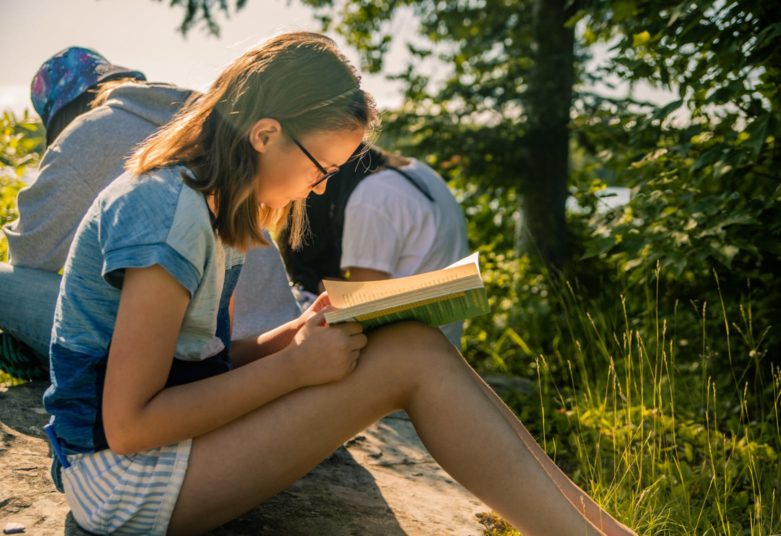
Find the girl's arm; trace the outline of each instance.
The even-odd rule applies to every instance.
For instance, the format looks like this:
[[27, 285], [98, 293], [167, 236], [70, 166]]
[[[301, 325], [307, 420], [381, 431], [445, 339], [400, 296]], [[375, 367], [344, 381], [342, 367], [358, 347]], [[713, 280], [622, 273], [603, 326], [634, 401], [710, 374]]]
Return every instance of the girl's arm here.
[[[313, 304], [297, 318], [264, 333], [248, 338], [231, 341], [231, 356], [234, 367], [240, 367], [261, 358], [277, 352], [288, 346], [298, 332], [311, 318], [329, 305], [327, 294], [321, 294]], [[233, 304], [233, 298], [230, 303]]]
[[349, 281], [371, 281], [391, 278], [391, 274], [387, 272], [377, 270], [368, 268], [354, 267], [350, 267], [343, 271], [349, 274]]
[[304, 323], [301, 316], [288, 322], [269, 331], [253, 337], [231, 341], [231, 356], [232, 362], [235, 367], [241, 367], [258, 359], [275, 353], [287, 346]]
[[353, 323], [344, 329], [324, 326], [322, 312], [312, 315], [286, 347], [264, 359], [254, 361], [239, 369], [189, 384], [164, 388], [171, 365], [180, 328], [189, 300], [188, 292], [162, 267], [156, 266], [126, 270], [114, 333], [109, 354], [103, 398], [103, 419], [108, 443], [113, 451], [124, 454], [157, 447], [209, 432], [287, 393], [304, 386], [339, 380], [354, 370], [358, 353], [367, 342], [358, 325]]

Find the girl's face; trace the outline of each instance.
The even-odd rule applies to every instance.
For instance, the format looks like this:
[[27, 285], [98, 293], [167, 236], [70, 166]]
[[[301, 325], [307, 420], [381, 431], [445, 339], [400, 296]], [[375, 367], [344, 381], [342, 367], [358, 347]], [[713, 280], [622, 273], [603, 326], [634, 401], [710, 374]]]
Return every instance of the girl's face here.
[[364, 134], [362, 129], [314, 132], [303, 135], [294, 141], [282, 131], [281, 126], [273, 119], [273, 124], [264, 131], [256, 125], [251, 134], [251, 141], [258, 152], [259, 161], [256, 192], [257, 198], [262, 204], [271, 208], [281, 208], [293, 201], [304, 199], [312, 192], [323, 194], [329, 180], [321, 181], [324, 176], [323, 170], [329, 173], [335, 171], [348, 160], [360, 143]]

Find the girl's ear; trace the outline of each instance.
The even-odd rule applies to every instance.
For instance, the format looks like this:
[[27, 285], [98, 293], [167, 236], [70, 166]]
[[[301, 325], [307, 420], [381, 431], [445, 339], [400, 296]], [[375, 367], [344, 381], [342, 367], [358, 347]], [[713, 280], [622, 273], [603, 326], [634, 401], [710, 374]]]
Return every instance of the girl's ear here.
[[249, 132], [249, 140], [254, 149], [259, 153], [265, 152], [270, 145], [281, 139], [282, 133], [282, 128], [280, 123], [276, 119], [270, 118], [262, 118], [255, 123], [251, 128]]

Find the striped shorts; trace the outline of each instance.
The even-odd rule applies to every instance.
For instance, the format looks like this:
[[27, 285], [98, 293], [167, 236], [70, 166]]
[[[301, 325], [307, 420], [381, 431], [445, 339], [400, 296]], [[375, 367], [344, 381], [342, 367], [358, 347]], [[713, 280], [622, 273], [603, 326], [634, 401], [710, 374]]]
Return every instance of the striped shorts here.
[[88, 454], [68, 455], [70, 467], [62, 469], [62, 478], [67, 501], [78, 524], [84, 529], [95, 534], [165, 535], [186, 473], [192, 443], [189, 439], [179, 443], [126, 456], [117, 455], [108, 449]]

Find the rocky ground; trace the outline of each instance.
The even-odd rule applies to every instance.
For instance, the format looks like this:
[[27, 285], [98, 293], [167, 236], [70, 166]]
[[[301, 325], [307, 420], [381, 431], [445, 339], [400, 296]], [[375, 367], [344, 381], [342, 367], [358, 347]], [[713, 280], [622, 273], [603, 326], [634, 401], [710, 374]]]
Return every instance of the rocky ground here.
[[[308, 475], [288, 490], [236, 520], [209, 534], [216, 535], [392, 535], [481, 535], [486, 528], [479, 523], [478, 514], [489, 512], [488, 508], [453, 480], [434, 462], [418, 439], [406, 415], [402, 413], [387, 417], [347, 443]], [[0, 528], [24, 527], [24, 534], [86, 536], [75, 523], [63, 496], [55, 490], [49, 476], [48, 444], [41, 429], [48, 419], [39, 403], [45, 386], [39, 382], [11, 387], [0, 387]]]

